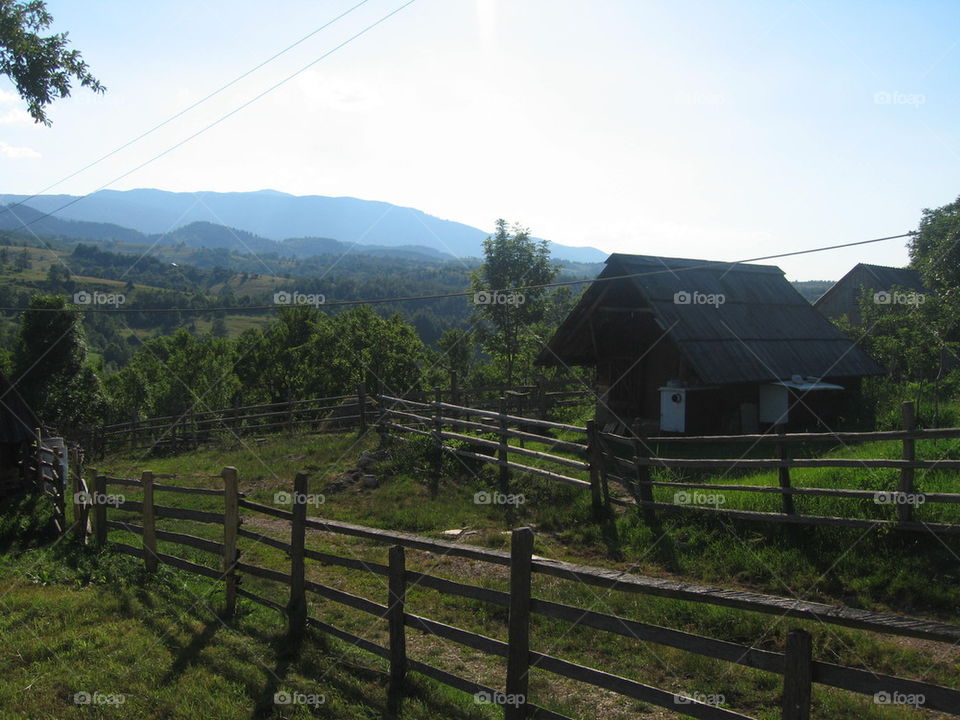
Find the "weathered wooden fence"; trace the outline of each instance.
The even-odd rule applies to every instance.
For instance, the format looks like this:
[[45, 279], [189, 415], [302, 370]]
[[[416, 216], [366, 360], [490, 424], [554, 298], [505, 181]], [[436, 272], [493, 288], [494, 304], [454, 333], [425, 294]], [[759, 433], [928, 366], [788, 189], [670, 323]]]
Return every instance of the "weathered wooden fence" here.
[[[101, 456], [106, 452], [124, 448], [135, 450], [189, 449], [216, 436], [223, 437], [262, 434], [302, 427], [312, 432], [340, 432], [351, 429], [364, 431], [377, 410], [375, 396], [361, 383], [355, 394], [190, 412], [106, 425], [89, 431], [85, 443], [94, 456]], [[460, 388], [455, 385], [449, 389], [407, 391], [403, 397], [412, 401], [441, 399], [456, 403], [469, 402], [472, 407], [498, 409], [502, 400], [508, 409], [520, 415], [528, 414], [544, 419], [551, 409], [582, 402], [590, 396], [587, 386], [579, 385], [570, 390], [570, 384], [558, 381], [541, 381], [534, 385]]]
[[[145, 472], [136, 480], [93, 474], [95, 491], [92, 495], [97, 543], [103, 545], [110, 530], [134, 533], [142, 538], [141, 547], [111, 541], [110, 548], [141, 558], [149, 571], [162, 563], [224, 584], [223, 617], [229, 621], [240, 597], [286, 614], [291, 638], [299, 638], [309, 626], [389, 662], [388, 705], [395, 710], [400, 705], [409, 673], [418, 673], [479, 698], [502, 699], [504, 718], [570, 719], [530, 701], [528, 682], [530, 670], [538, 669], [703, 720], [749, 719], [749, 715], [662, 689], [603, 669], [588, 667], [531, 648], [531, 616], [546, 617], [763, 671], [783, 678], [778, 702], [783, 720], [809, 720], [813, 685], [824, 685], [860, 694], [923, 697], [923, 707], [960, 717], [960, 689], [814, 660], [811, 635], [800, 627], [789, 631], [783, 652], [762, 649], [537, 598], [531, 592], [531, 577], [545, 575], [614, 592], [654, 596], [817, 622], [882, 634], [956, 645], [960, 640], [960, 626], [901, 616], [653, 578], [536, 557], [533, 553], [534, 535], [529, 528], [514, 529], [509, 552], [311, 517], [307, 515], [308, 477], [299, 472], [292, 487], [292, 511], [251, 502], [238, 492], [237, 470], [229, 466], [222, 471], [223, 489], [182, 487], [158, 482], [153, 473]], [[505, 660], [503, 691], [410, 657], [407, 652], [406, 627]], [[415, 614], [407, 593], [416, 586], [450, 596], [485, 602], [508, 610], [505, 642]], [[452, 556], [509, 568], [509, 593], [406, 569], [406, 550]], [[384, 646], [339, 628], [311, 614], [310, 597], [341, 604], [387, 621], [389, 642]], [[387, 577], [387, 591], [378, 601], [308, 580], [307, 561]], [[389, 547], [388, 564], [372, 563], [312, 549], [305, 544], [307, 529], [368, 540]], [[285, 551], [290, 557], [290, 573], [241, 562], [237, 546], [241, 538]], [[213, 540], [157, 528], [158, 521], [169, 518], [223, 526], [222, 540]], [[288, 523], [289, 542], [250, 531], [241, 526], [242, 516], [263, 515]], [[173, 506], [155, 499], [196, 493], [223, 498], [222, 511], [211, 512]], [[288, 603], [274, 601], [237, 586], [244, 575], [286, 587]], [[212, 567], [158, 551], [158, 541], [194, 548], [213, 555]], [[108, 494], [111, 487], [136, 489], [143, 501], [130, 502]], [[109, 519], [109, 510], [138, 513], [140, 523]], [[322, 612], [326, 602], [312, 606]]]
[[[915, 470], [960, 471], [960, 459], [917, 460], [916, 442], [960, 438], [960, 428], [916, 429], [910, 402], [903, 406], [903, 430], [883, 432], [798, 433], [775, 432], [755, 435], [630, 437], [601, 432], [593, 422], [583, 427], [439, 402], [413, 402], [406, 398], [383, 396], [379, 399], [381, 432], [430, 438], [439, 452], [499, 466], [501, 489], [508, 487], [510, 472], [526, 473], [590, 490], [598, 514], [609, 504], [640, 506], [649, 522], [656, 522], [656, 512], [696, 511], [747, 520], [814, 525], [858, 527], [888, 527], [899, 530], [945, 533], [960, 533], [960, 522], [929, 522], [916, 517], [917, 505], [960, 504], [960, 492], [920, 492], [916, 485]], [[867, 472], [878, 467], [899, 470], [897, 484], [873, 490], [798, 486], [790, 474], [793, 468], [854, 468]], [[850, 444], [892, 440], [902, 444], [901, 459], [879, 458], [791, 457], [791, 449], [801, 445]], [[777, 485], [722, 482], [712, 478], [695, 481], [656, 478], [653, 469], [711, 470], [722, 477], [729, 472], [777, 470]], [[793, 498], [807, 496], [858, 500], [871, 510], [856, 516], [837, 517], [802, 513]], [[781, 512], [768, 512], [726, 506], [729, 493], [781, 496]], [[703, 447], [734, 448], [734, 458], [661, 457], [662, 447]], [[770, 449], [770, 458], [744, 457], [744, 446], [752, 452]], [[703, 493], [725, 499], [723, 503], [696, 502]], [[672, 499], [656, 499], [655, 488], [675, 491]], [[620, 484], [627, 496], [611, 496], [610, 483]], [[524, 443], [549, 445], [550, 452], [525, 448]], [[551, 433], [563, 433], [568, 439], [555, 439]]]

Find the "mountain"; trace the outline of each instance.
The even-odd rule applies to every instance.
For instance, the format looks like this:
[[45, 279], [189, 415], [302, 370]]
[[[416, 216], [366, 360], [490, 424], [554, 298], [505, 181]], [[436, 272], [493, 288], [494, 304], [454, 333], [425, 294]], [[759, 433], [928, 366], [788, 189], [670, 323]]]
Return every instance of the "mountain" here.
[[0, 231], [21, 231], [27, 234], [68, 238], [79, 238], [103, 242], [108, 241], [146, 243], [146, 236], [136, 230], [105, 222], [87, 222], [63, 219], [55, 216], [43, 217], [43, 212], [27, 205], [21, 205], [9, 210], [1, 206], [7, 201], [0, 199]]
[[[112, 224], [133, 229], [145, 235], [160, 235], [197, 221], [236, 228], [270, 240], [279, 241], [289, 238], [332, 238], [343, 243], [386, 246], [425, 246], [444, 254], [460, 257], [481, 257], [482, 242], [489, 232], [465, 224], [438, 218], [412, 208], [348, 197], [296, 196], [271, 190], [230, 193], [199, 192], [195, 193], [177, 193], [151, 189], [125, 191], [101, 190], [57, 212], [57, 218], [68, 220]], [[45, 195], [31, 198], [21, 195], [0, 195], [0, 205], [25, 201], [28, 206], [44, 212], [52, 211], [77, 198], [69, 195]], [[565, 246], [550, 242], [551, 252], [556, 259], [584, 262], [599, 262], [606, 258], [606, 254], [594, 248]]]

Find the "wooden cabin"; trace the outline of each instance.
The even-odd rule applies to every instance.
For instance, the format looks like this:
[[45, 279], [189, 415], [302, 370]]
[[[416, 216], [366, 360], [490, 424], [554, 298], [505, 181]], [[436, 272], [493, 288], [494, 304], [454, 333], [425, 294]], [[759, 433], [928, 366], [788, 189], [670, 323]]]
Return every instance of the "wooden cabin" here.
[[776, 267], [613, 253], [601, 272], [538, 356], [536, 364], [594, 367], [598, 422], [607, 429], [622, 430], [640, 425], [642, 432], [673, 432], [693, 434], [754, 432], [781, 424], [793, 429], [831, 427], [849, 412], [864, 376], [882, 374], [884, 370], [802, 297]]
[[887, 293], [887, 300], [895, 290], [917, 293], [926, 293], [919, 273], [911, 268], [899, 268], [861, 263], [855, 266], [814, 302], [814, 306], [821, 314], [833, 321], [845, 317], [855, 326], [861, 325], [860, 298], [865, 290], [874, 293]]

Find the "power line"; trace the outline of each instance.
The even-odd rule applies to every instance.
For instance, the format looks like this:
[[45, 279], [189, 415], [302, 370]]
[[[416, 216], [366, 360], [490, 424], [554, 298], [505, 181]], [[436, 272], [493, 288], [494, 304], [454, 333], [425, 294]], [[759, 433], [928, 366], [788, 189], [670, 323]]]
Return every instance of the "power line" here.
[[244, 109], [288, 82], [384, 22], [407, 7], [413, 4], [416, 0], [407, 1], [331, 49], [242, 104], [197, 131], [138, 165], [109, 181], [86, 195], [77, 197], [57, 208], [41, 215], [26, 223], [21, 223], [20, 227], [7, 231], [0, 239], [10, 237], [10, 235], [51, 216], [79, 202], [92, 194], [108, 187], [181, 147]]
[[[728, 263], [714, 261], [681, 268], [673, 268], [589, 279], [562, 281], [492, 290], [487, 291], [493, 293], [505, 293], [570, 286], [652, 276], [665, 273], [674, 273], [714, 267], [718, 264], [734, 266], [752, 262], [790, 257], [870, 244], [915, 236], [915, 231], [867, 240], [814, 248], [746, 259]], [[123, 313], [162, 313], [166, 312], [201, 313], [240, 311], [246, 312], [276, 310], [286, 307], [310, 307], [314, 305], [269, 304], [271, 305], [189, 308], [112, 308], [88, 307], [78, 308], [84, 312]], [[320, 308], [383, 304], [444, 299], [474, 296], [474, 291], [457, 292], [358, 300], [348, 300], [317, 303], [315, 307]], [[0, 307], [1, 312], [19, 312], [30, 308]], [[62, 312], [62, 309], [38, 308], [30, 311]]]
[[[64, 177], [34, 194], [15, 203], [0, 208], [0, 214], [10, 211], [36, 198], [72, 178], [82, 173], [134, 144], [214, 97], [288, 52], [368, 2], [370, 0], [361, 0], [356, 4], [347, 10], [271, 56], [254, 67], [246, 71], [194, 103], [167, 118], [151, 128], [79, 169]], [[63, 209], [68, 206], [64, 206], [53, 212]], [[88, 193], [84, 198], [93, 193]]]

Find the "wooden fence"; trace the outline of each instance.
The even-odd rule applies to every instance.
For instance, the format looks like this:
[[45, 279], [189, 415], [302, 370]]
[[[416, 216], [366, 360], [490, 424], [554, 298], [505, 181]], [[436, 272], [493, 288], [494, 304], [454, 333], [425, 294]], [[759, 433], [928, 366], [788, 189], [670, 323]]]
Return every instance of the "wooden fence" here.
[[[296, 428], [304, 428], [314, 432], [335, 432], [351, 429], [365, 431], [369, 420], [377, 410], [376, 398], [361, 383], [355, 394], [199, 411], [106, 425], [89, 431], [84, 443], [96, 457], [102, 457], [105, 452], [126, 448], [133, 450], [160, 449], [189, 449], [218, 436], [225, 437], [267, 433]], [[543, 419], [551, 409], [578, 403], [591, 396], [587, 385], [570, 389], [570, 383], [541, 381], [534, 385], [459, 388], [455, 385], [451, 388], [425, 391], [413, 389], [402, 396], [412, 401], [444, 399], [453, 403], [466, 402], [477, 408], [499, 408], [501, 396], [506, 407], [519, 415], [530, 414]]]
[[[960, 504], [960, 493], [919, 491], [915, 481], [915, 470], [960, 471], [960, 459], [917, 460], [916, 442], [960, 438], [960, 428], [916, 429], [911, 402], [903, 405], [903, 430], [885, 432], [789, 433], [779, 432], [755, 435], [630, 437], [601, 432], [593, 422], [582, 427], [439, 402], [414, 402], [406, 398], [383, 396], [379, 399], [381, 432], [430, 438], [438, 452], [499, 466], [501, 491], [506, 492], [511, 472], [522, 472], [590, 490], [598, 516], [608, 504], [639, 506], [650, 523], [656, 522], [656, 512], [695, 511], [740, 519], [799, 524], [856, 527], [887, 527], [899, 530], [945, 533], [960, 533], [960, 523], [925, 522], [914, 517], [916, 504]], [[879, 467], [899, 470], [897, 485], [875, 490], [797, 486], [790, 475], [793, 468], [853, 468], [868, 471]], [[819, 457], [791, 457], [791, 449], [801, 445], [848, 444], [893, 440], [902, 444], [901, 459], [874, 459]], [[883, 512], [882, 505], [890, 506], [889, 517], [838, 517], [801, 513], [793, 499], [798, 496], [839, 498], [866, 501], [874, 516]], [[653, 476], [653, 469], [710, 470], [722, 475], [731, 472], [777, 470], [777, 485], [738, 484], [713, 480], [683, 481]], [[703, 492], [726, 499], [728, 492], [781, 496], [781, 512], [767, 512], [695, 502]], [[661, 457], [661, 447], [734, 448], [738, 456], [723, 458]], [[674, 491], [673, 502], [655, 499], [656, 488]], [[752, 453], [770, 449], [770, 458], [744, 457], [744, 446]], [[620, 484], [626, 497], [611, 496], [610, 482]], [[548, 445], [550, 453], [523, 447], [530, 442]], [[555, 439], [552, 433], [562, 433], [575, 439]]]
[[[238, 492], [238, 470], [229, 466], [222, 471], [223, 489], [191, 488], [159, 483], [153, 474], [145, 471], [138, 481], [92, 474], [96, 540], [103, 546], [111, 530], [135, 533], [143, 538], [141, 547], [111, 541], [110, 548], [141, 558], [149, 571], [162, 563], [224, 584], [223, 617], [229, 621], [240, 597], [286, 614], [291, 639], [299, 638], [309, 626], [389, 662], [388, 706], [395, 710], [402, 700], [407, 676], [415, 672], [480, 698], [502, 698], [505, 719], [535, 718], [570, 720], [564, 715], [529, 701], [528, 672], [537, 669], [703, 720], [749, 719], [747, 715], [700, 699], [664, 690], [634, 679], [546, 654], [531, 645], [531, 615], [544, 617], [751, 668], [781, 677], [780, 717], [786, 720], [809, 720], [812, 686], [819, 684], [873, 697], [877, 695], [923, 697], [922, 707], [960, 717], [960, 690], [813, 659], [811, 635], [799, 627], [789, 631], [783, 653], [664, 627], [538, 598], [531, 593], [531, 577], [540, 574], [618, 593], [654, 596], [822, 623], [882, 634], [950, 644], [960, 643], [960, 626], [920, 619], [641, 576], [533, 556], [534, 533], [528, 528], [514, 529], [509, 552], [307, 516], [308, 476], [298, 472], [292, 488], [292, 511], [251, 502]], [[505, 660], [503, 690], [492, 688], [407, 656], [407, 627]], [[415, 614], [406, 594], [416, 586], [449, 596], [485, 602], [508, 610], [505, 642]], [[406, 569], [406, 550], [452, 556], [509, 568], [509, 593]], [[385, 646], [343, 630], [311, 614], [310, 597], [341, 604], [387, 621], [389, 641]], [[307, 580], [306, 561], [387, 577], [387, 591], [379, 601]], [[364, 539], [389, 547], [388, 564], [367, 562], [310, 549], [305, 540], [307, 529]], [[290, 573], [241, 562], [237, 542], [242, 538], [285, 551], [290, 557]], [[222, 539], [217, 541], [157, 528], [165, 518], [194, 521], [223, 527]], [[222, 511], [201, 511], [157, 503], [156, 498], [198, 493], [223, 499]], [[289, 542], [262, 535], [241, 526], [242, 517], [257, 514], [287, 522]], [[246, 575], [286, 587], [288, 601], [285, 605], [241, 588], [240, 579]], [[198, 549], [215, 557], [215, 568], [157, 551], [160, 541]], [[107, 494], [111, 487], [135, 488], [143, 499], [132, 503]], [[108, 518], [109, 509], [137, 513], [141, 524]]]
[[53, 446], [49, 440], [44, 444], [42, 427], [34, 431], [34, 440], [29, 445], [27, 450], [21, 452], [20, 468], [25, 480], [50, 501], [52, 507], [51, 520], [55, 532], [62, 535], [68, 531], [68, 522], [66, 510], [67, 496], [67, 480], [63, 472], [62, 451], [60, 447]]

